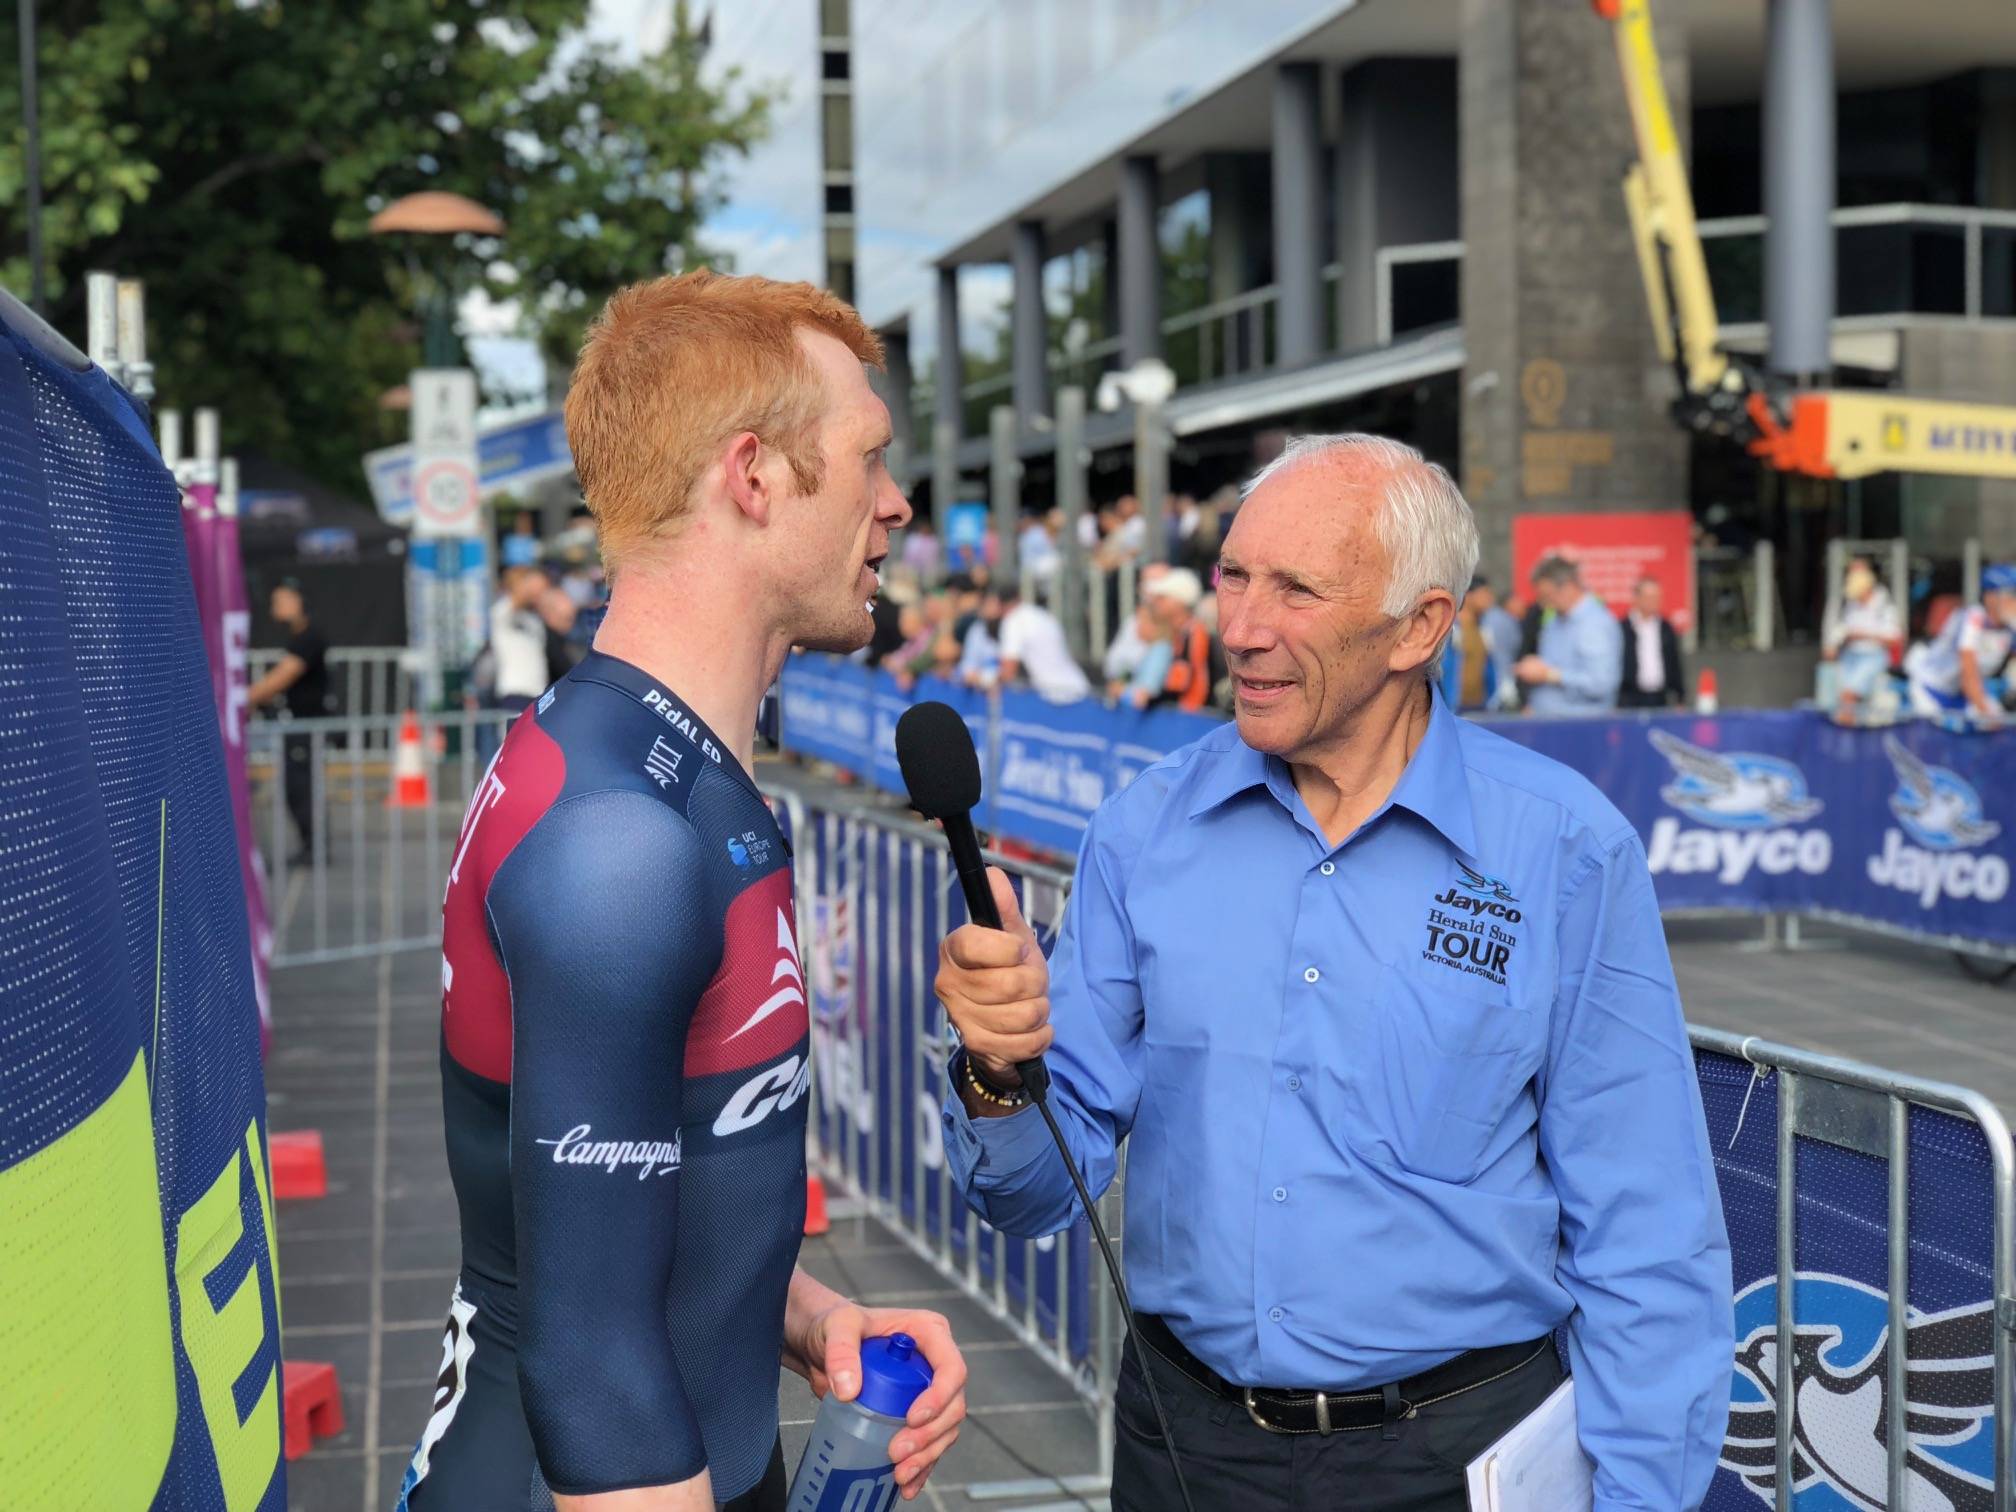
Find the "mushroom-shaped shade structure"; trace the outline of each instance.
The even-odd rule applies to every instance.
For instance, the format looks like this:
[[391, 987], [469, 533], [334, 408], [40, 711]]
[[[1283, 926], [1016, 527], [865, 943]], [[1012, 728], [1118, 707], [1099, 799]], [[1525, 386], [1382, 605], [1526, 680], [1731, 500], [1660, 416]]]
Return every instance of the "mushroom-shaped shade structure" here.
[[412, 233], [445, 235], [465, 232], [489, 236], [503, 235], [504, 223], [491, 211], [464, 196], [444, 191], [426, 191], [405, 196], [389, 205], [372, 217], [368, 227], [373, 234]]

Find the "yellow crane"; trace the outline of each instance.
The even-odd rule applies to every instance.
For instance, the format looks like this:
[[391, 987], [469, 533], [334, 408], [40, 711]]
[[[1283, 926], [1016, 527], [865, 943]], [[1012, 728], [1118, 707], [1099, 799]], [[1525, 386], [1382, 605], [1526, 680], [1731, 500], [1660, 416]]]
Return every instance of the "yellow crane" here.
[[1779, 470], [1825, 478], [1854, 479], [1890, 470], [2016, 479], [2016, 408], [1910, 397], [1883, 391], [1807, 390], [1777, 382], [1758, 365], [1719, 346], [1719, 320], [1696, 223], [1688, 175], [1661, 75], [1649, 0], [1591, 0], [1597, 14], [1612, 24], [1639, 154], [1624, 178], [1624, 192], [1660, 354], [1675, 367], [1681, 387], [1675, 415], [1690, 428], [1732, 438]]

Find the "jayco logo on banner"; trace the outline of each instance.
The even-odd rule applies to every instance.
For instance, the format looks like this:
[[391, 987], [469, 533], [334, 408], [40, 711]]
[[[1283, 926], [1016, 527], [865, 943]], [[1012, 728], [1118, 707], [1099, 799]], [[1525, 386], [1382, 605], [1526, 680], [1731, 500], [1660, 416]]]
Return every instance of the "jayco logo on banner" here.
[[[1883, 1292], [1838, 1275], [1801, 1271], [1795, 1279], [1794, 1376], [1797, 1430], [1793, 1453], [1794, 1493], [1801, 1512], [1861, 1512], [1887, 1505], [1888, 1299]], [[1985, 1301], [1929, 1315], [1913, 1308], [1908, 1314], [1906, 1396], [1911, 1435], [1905, 1479], [1911, 1506], [1932, 1506], [1946, 1512], [1991, 1512], [1994, 1450], [1992, 1302]], [[1741, 1290], [1735, 1300], [1735, 1352], [1729, 1424], [1720, 1460], [1765, 1507], [1776, 1507], [1776, 1438], [1778, 1422], [1777, 1279], [1768, 1276]]]
[[1669, 814], [1654, 821], [1648, 847], [1648, 862], [1652, 874], [1712, 874], [1723, 885], [1740, 885], [1753, 869], [1773, 877], [1795, 872], [1816, 876], [1826, 873], [1832, 861], [1832, 841], [1825, 829], [1796, 827], [1820, 814], [1824, 803], [1810, 795], [1804, 771], [1789, 760], [1764, 754], [1708, 751], [1655, 728], [1647, 734], [1652, 745], [1669, 764], [1675, 779], [1660, 789], [1661, 800], [1703, 827], [1687, 827]]
[[2010, 880], [2009, 864], [1999, 855], [1971, 853], [2001, 834], [2001, 823], [1987, 818], [1979, 791], [1951, 770], [1924, 762], [1892, 735], [1884, 736], [1884, 749], [1896, 774], [1897, 784], [1888, 804], [1900, 827], [1885, 828], [1882, 853], [1868, 858], [1866, 869], [1870, 882], [1916, 896], [1921, 908], [1930, 911], [1944, 899], [1997, 902], [2007, 894]]

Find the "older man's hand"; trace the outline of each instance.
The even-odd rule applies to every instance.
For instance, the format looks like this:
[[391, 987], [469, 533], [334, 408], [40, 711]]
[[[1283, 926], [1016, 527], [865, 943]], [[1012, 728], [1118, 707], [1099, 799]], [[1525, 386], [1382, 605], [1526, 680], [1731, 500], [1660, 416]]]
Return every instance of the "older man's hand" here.
[[975, 924], [964, 925], [942, 941], [935, 991], [973, 1059], [991, 1079], [1008, 1086], [1018, 1081], [1015, 1064], [1041, 1055], [1051, 1043], [1047, 964], [1033, 931], [1021, 914], [1011, 883], [999, 868], [989, 868], [989, 882], [1004, 925], [1000, 931]]

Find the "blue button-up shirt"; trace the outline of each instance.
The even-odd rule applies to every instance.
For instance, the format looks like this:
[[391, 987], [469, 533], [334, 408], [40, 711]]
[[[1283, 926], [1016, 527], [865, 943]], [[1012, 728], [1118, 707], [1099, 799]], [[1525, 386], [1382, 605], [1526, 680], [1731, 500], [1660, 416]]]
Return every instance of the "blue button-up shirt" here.
[[1597, 596], [1586, 592], [1572, 609], [1553, 616], [1542, 629], [1536, 650], [1541, 659], [1560, 674], [1560, 683], [1533, 686], [1527, 693], [1527, 707], [1537, 715], [1565, 715], [1599, 713], [1615, 709], [1623, 670], [1624, 640], [1621, 625]]
[[[1229, 1381], [1255, 1386], [1337, 1390], [1403, 1379], [1470, 1349], [1536, 1339], [1566, 1322], [1584, 1446], [1597, 1467], [1598, 1510], [1694, 1508], [1707, 1489], [1725, 1428], [1733, 1351], [1729, 1254], [1694, 1070], [1645, 856], [1630, 824], [1585, 779], [1454, 715], [1438, 695], [1426, 733], [1389, 800], [1343, 843], [1331, 844], [1311, 817], [1283, 763], [1247, 747], [1230, 724], [1150, 768], [1100, 809], [1089, 828], [1051, 970], [1053, 1108], [1094, 1193], [1113, 1180], [1118, 1141], [1130, 1137], [1124, 1230], [1131, 1297]], [[1045, 1235], [1067, 1226], [1076, 1208], [1066, 1172], [1036, 1113], [970, 1120], [955, 1095], [945, 1105], [949, 1167], [975, 1210], [1011, 1235]]]

